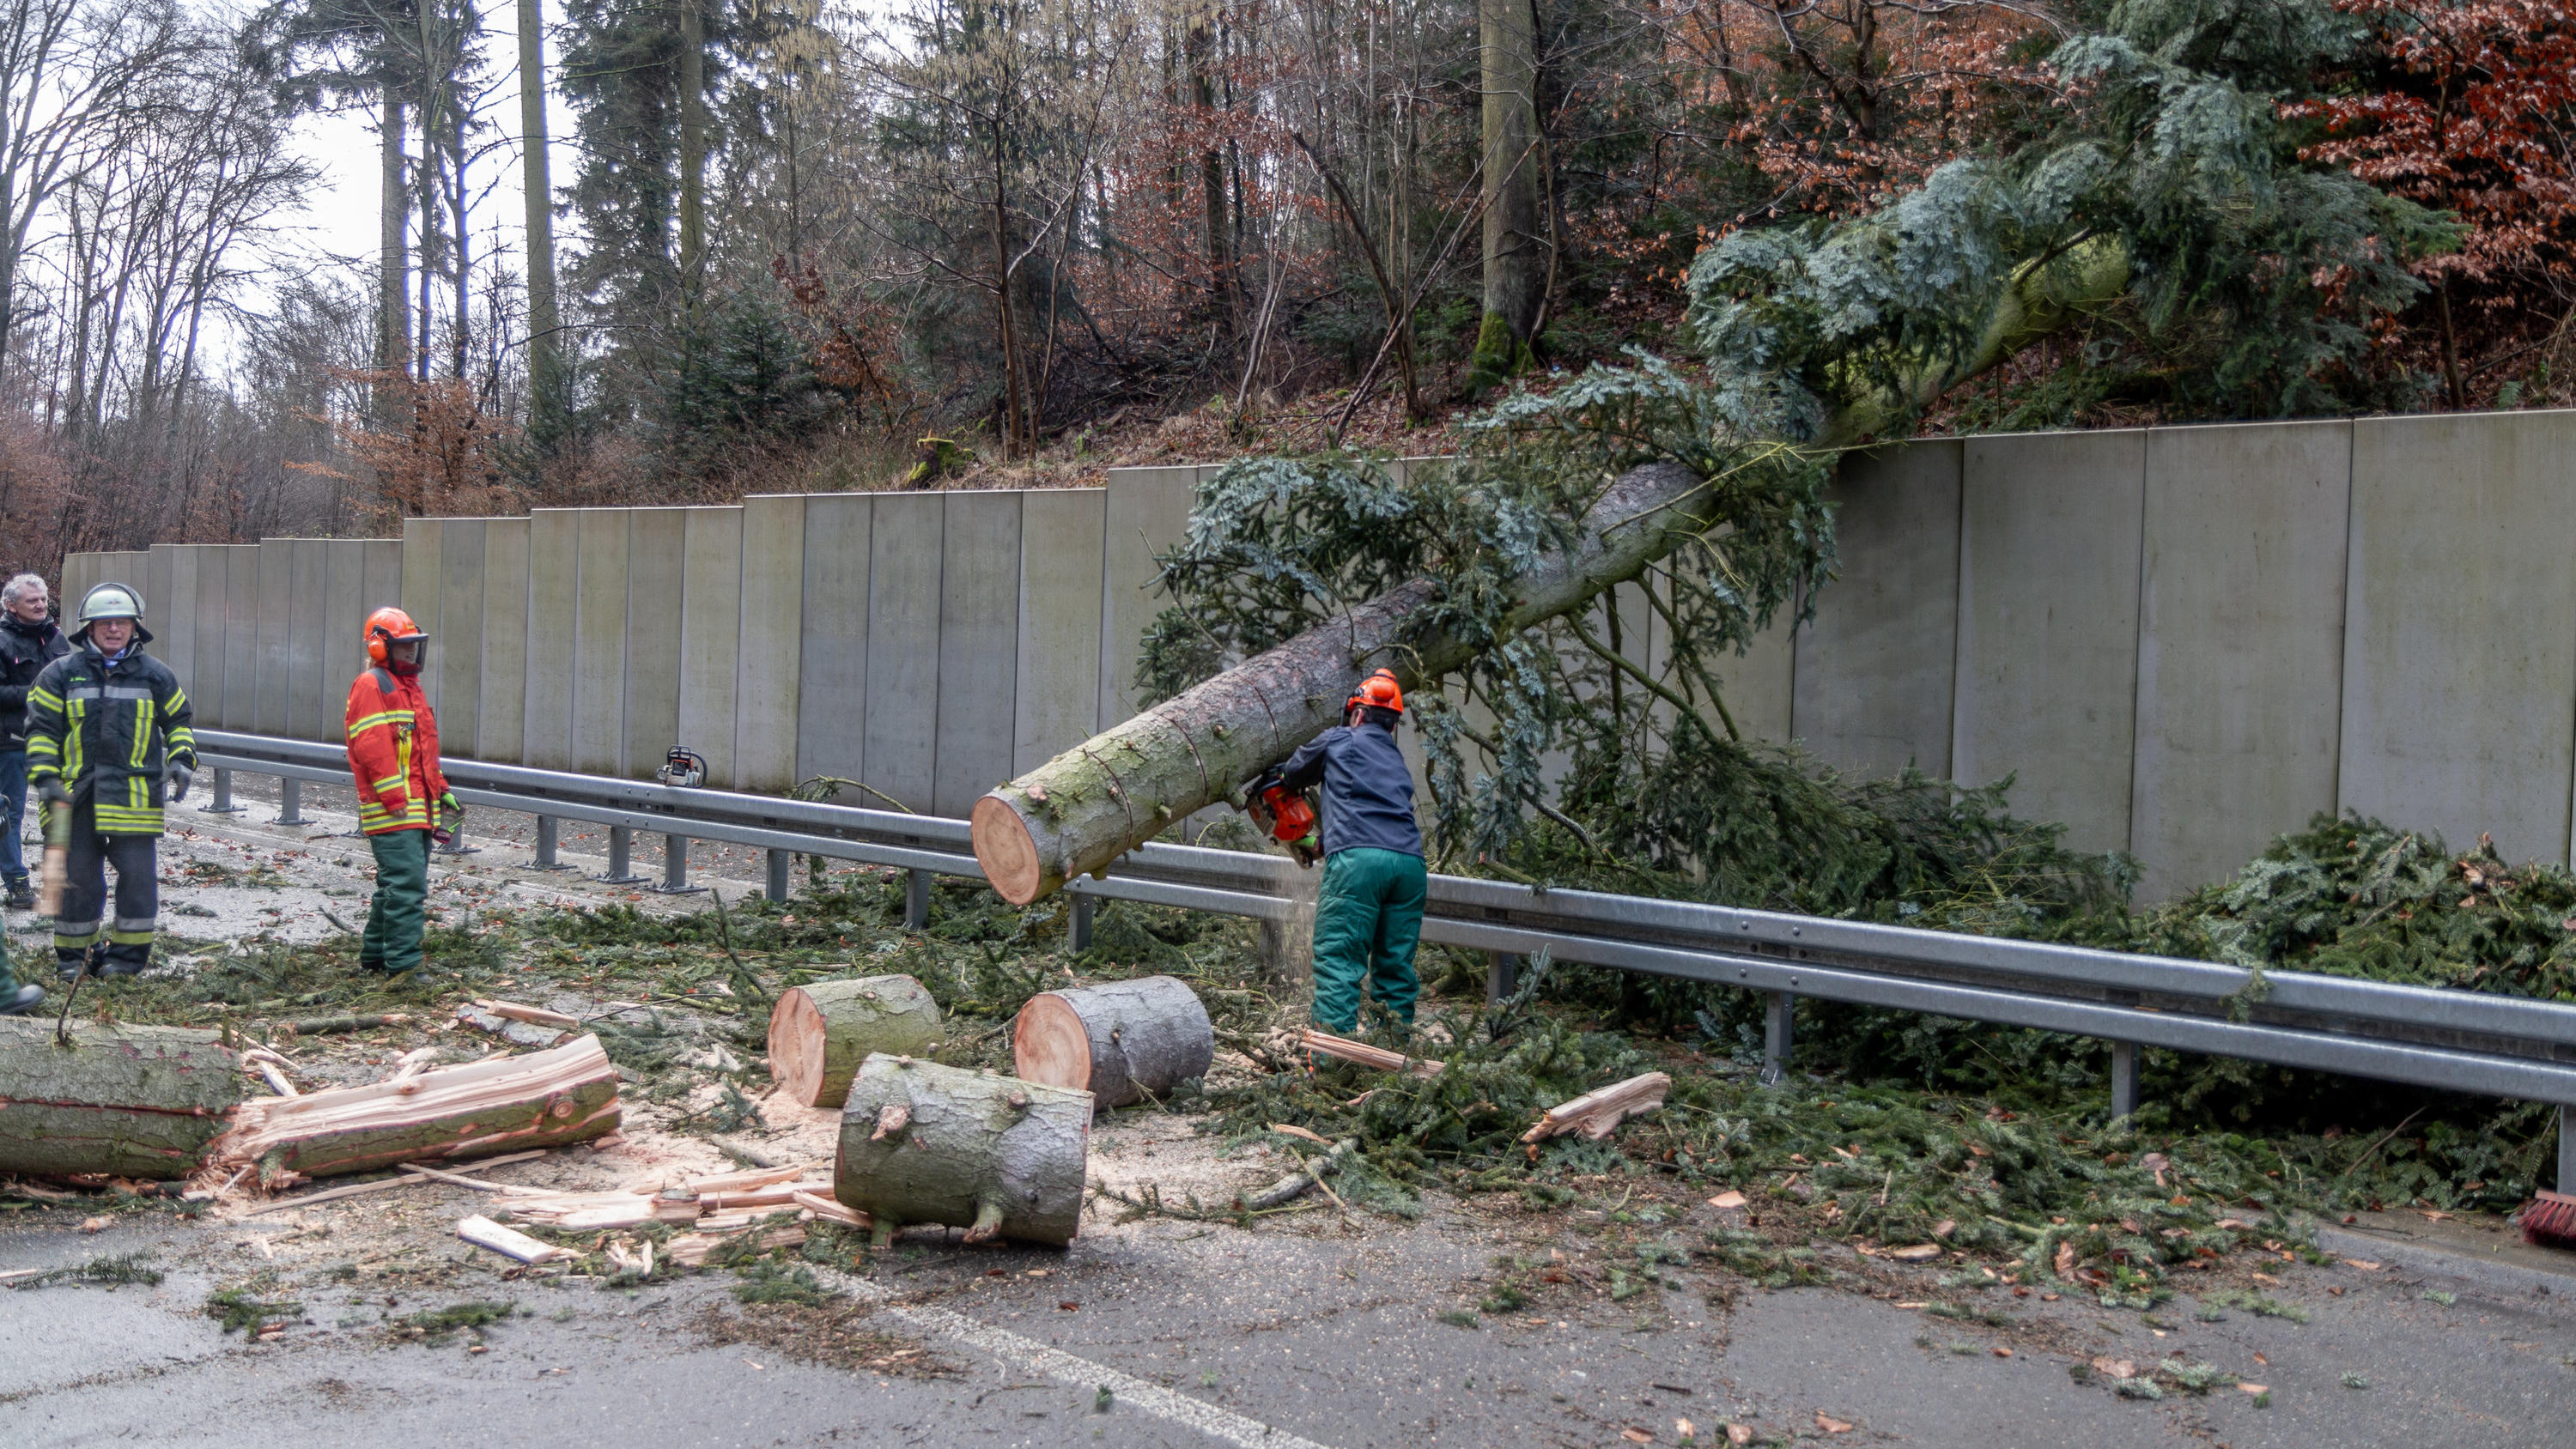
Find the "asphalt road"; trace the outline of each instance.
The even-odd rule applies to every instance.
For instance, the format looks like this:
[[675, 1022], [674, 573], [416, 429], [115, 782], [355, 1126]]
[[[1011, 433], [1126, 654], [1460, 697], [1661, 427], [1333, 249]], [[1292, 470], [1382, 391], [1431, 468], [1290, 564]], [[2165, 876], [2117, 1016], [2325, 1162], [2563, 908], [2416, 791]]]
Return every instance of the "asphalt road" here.
[[[716, 1342], [705, 1315], [735, 1312], [723, 1272], [637, 1291], [501, 1280], [502, 1261], [438, 1244], [459, 1266], [448, 1283], [385, 1307], [378, 1285], [335, 1282], [326, 1271], [271, 1291], [303, 1298], [308, 1318], [269, 1343], [225, 1335], [202, 1310], [209, 1291], [259, 1269], [248, 1227], [133, 1217], [92, 1236], [52, 1213], [0, 1231], [0, 1272], [141, 1250], [175, 1269], [158, 1287], [61, 1286], [0, 1293], [0, 1445], [371, 1445], [707, 1446], [866, 1445], [1570, 1445], [1673, 1444], [1686, 1417], [1713, 1443], [1729, 1419], [1772, 1439], [1937, 1445], [2527, 1445], [2564, 1441], [2576, 1401], [2576, 1278], [2385, 1247], [2381, 1270], [2285, 1268], [2278, 1294], [2310, 1314], [2305, 1324], [2227, 1309], [2222, 1323], [2199, 1322], [2190, 1298], [2161, 1308], [2162, 1337], [2136, 1314], [1986, 1295], [2008, 1328], [1946, 1319], [1846, 1290], [1734, 1288], [1731, 1306], [1710, 1304], [1711, 1277], [1616, 1304], [1591, 1296], [1546, 1299], [1461, 1329], [1438, 1316], [1473, 1306], [1495, 1247], [1489, 1227], [1446, 1215], [1329, 1239], [1160, 1221], [1083, 1238], [1068, 1252], [907, 1245], [841, 1286], [874, 1309], [867, 1326], [925, 1345], [955, 1370], [927, 1380], [799, 1362], [771, 1345]], [[2177, 1354], [2269, 1385], [2269, 1408], [2236, 1389], [2138, 1402], [2069, 1372], [2097, 1355], [2146, 1363]], [[386, 1318], [473, 1297], [515, 1300], [526, 1312], [484, 1332], [485, 1353], [393, 1339]], [[1579, 1228], [1549, 1240], [1577, 1261], [1591, 1248]]]

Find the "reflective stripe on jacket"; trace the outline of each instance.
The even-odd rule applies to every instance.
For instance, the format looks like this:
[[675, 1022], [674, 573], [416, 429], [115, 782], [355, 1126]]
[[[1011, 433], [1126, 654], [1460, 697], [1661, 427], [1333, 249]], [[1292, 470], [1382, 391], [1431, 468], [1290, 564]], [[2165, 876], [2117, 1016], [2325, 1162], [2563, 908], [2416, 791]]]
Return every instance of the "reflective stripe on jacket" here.
[[175, 763], [194, 769], [196, 755], [190, 702], [171, 669], [142, 652], [139, 643], [112, 665], [88, 643], [45, 666], [27, 694], [28, 776], [32, 786], [60, 777], [76, 798], [86, 794], [93, 804], [97, 830], [104, 835], [158, 835], [162, 833], [165, 765]]
[[435, 801], [449, 790], [440, 767], [435, 717], [415, 676], [401, 677], [379, 667], [367, 670], [353, 682], [346, 711], [347, 750], [358, 797], [360, 830], [370, 835], [402, 830], [430, 830]]

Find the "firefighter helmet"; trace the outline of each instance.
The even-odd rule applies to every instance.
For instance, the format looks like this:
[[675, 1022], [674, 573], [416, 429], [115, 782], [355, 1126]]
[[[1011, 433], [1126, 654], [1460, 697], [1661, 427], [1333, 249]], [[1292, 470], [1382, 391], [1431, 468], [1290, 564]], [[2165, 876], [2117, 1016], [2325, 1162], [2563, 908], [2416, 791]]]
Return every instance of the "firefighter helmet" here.
[[[416, 672], [419, 664], [419, 650], [428, 637], [400, 607], [385, 606], [368, 615], [365, 626], [365, 645], [368, 658], [373, 664], [393, 669], [398, 662], [410, 666], [408, 672]], [[407, 650], [398, 652], [392, 647], [399, 644], [413, 646]]]
[[139, 591], [126, 584], [110, 582], [93, 586], [84, 596], [76, 616], [76, 626], [72, 638], [86, 643], [91, 624], [101, 620], [122, 618], [134, 621], [136, 642], [148, 641], [152, 637], [143, 627], [144, 604]]
[[1400, 714], [1405, 709], [1399, 682], [1390, 670], [1381, 668], [1362, 681], [1346, 703], [1346, 710], [1365, 706], [1390, 710]]

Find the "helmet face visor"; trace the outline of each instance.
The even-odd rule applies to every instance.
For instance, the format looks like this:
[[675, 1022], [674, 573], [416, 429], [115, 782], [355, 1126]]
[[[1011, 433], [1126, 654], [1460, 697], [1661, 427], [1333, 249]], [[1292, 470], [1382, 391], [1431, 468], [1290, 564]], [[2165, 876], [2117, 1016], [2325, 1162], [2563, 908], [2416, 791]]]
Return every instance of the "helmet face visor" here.
[[425, 655], [426, 636], [411, 636], [389, 640], [387, 644], [387, 656], [390, 663], [418, 667]]

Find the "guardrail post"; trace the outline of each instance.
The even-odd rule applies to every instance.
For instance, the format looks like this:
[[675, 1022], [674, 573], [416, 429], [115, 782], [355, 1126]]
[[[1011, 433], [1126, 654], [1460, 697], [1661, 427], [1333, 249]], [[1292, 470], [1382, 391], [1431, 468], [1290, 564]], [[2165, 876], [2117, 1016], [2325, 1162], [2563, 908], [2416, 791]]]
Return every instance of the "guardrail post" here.
[[652, 888], [658, 894], [685, 894], [696, 893], [707, 888], [690, 886], [687, 881], [689, 838], [676, 834], [665, 834], [664, 870], [662, 882]]
[[2115, 1041], [2112, 1046], [2111, 1093], [2111, 1114], [2114, 1121], [2134, 1116], [2139, 1103], [2138, 1068], [2138, 1048], [2135, 1043]]
[[1497, 951], [1489, 953], [1489, 968], [1485, 1002], [1489, 1008], [1500, 1005], [1517, 991], [1521, 957], [1514, 953]]
[[632, 827], [612, 825], [609, 830], [609, 864], [607, 873], [602, 878], [604, 882], [622, 884], [639, 882], [642, 878], [631, 872]]
[[289, 777], [280, 777], [281, 814], [271, 823], [290, 826], [300, 826], [310, 823], [300, 814], [301, 780]]
[[1760, 1079], [1762, 1086], [1776, 1086], [1786, 1077], [1793, 1043], [1793, 1016], [1795, 997], [1786, 991], [1768, 992], [1765, 1026], [1765, 1060]]
[[480, 852], [481, 848], [469, 845], [466, 841], [463, 821], [459, 819], [449, 832], [449, 839], [442, 845], [435, 846], [436, 853], [451, 856], [462, 856]]
[[906, 888], [905, 921], [907, 929], [917, 931], [925, 929], [928, 922], [931, 874], [927, 869], [913, 868], [907, 871]]
[[765, 862], [766, 870], [765, 893], [773, 904], [783, 903], [790, 897], [793, 852], [773, 848], [766, 851]]
[[235, 805], [232, 799], [232, 771], [227, 768], [218, 768], [213, 771], [212, 797], [209, 803], [200, 807], [201, 813], [246, 813], [247, 807]]
[[555, 871], [571, 869], [558, 861], [558, 849], [560, 821], [558, 817], [540, 815], [535, 817], [536, 836], [533, 869], [544, 871]]
[[1077, 953], [1091, 949], [1096, 902], [1093, 897], [1078, 893], [1073, 895], [1070, 912], [1068, 950]]

